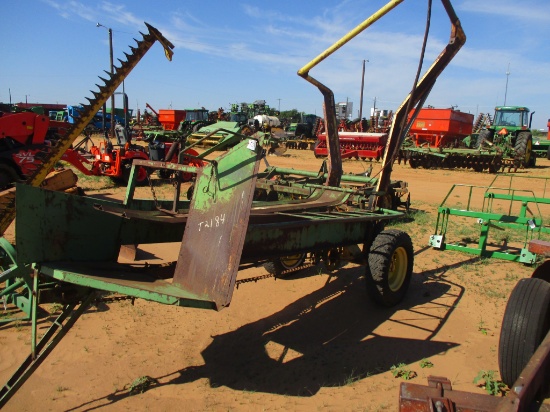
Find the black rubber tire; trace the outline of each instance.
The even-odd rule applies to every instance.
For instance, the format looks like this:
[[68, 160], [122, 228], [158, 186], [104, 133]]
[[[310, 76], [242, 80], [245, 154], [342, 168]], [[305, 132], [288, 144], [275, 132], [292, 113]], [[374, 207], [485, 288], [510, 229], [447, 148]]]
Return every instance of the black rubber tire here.
[[530, 168], [535, 168], [536, 166], [536, 162], [537, 156], [536, 152], [532, 151], [531, 154], [529, 162], [530, 163], [526, 166]]
[[414, 261], [414, 255], [412, 241], [409, 235], [405, 232], [394, 229], [389, 229], [383, 231], [378, 234], [371, 245], [368, 257], [368, 263], [366, 271], [366, 279], [367, 291], [373, 300], [379, 304], [388, 307], [394, 306], [401, 302], [405, 296], [411, 280]]
[[16, 171], [10, 166], [8, 164], [0, 163], [0, 191], [7, 189], [13, 186], [16, 181], [20, 179]]
[[10, 175], [6, 171], [1, 168], [0, 169], [0, 191], [5, 190], [12, 186], [13, 182]]
[[[286, 273], [285, 272], [293, 270], [303, 265], [306, 259], [307, 255], [306, 253], [303, 253], [275, 259], [264, 264], [264, 267], [268, 273], [275, 275], [277, 277], [282, 278], [291, 273], [290, 272]], [[297, 271], [293, 271], [293, 273]]]
[[381, 207], [386, 209], [397, 210], [398, 206], [399, 199], [396, 194], [394, 189], [390, 188], [388, 192], [385, 196], [380, 197], [379, 200], [378, 205]]
[[476, 149], [483, 148], [484, 143], [487, 142], [492, 142], [493, 138], [493, 131], [492, 131], [488, 129], [483, 129], [478, 135], [474, 147]]
[[549, 161], [550, 159], [550, 145], [547, 150], [547, 154], [546, 156]]
[[[146, 185], [148, 181], [147, 177], [147, 173], [145, 169], [140, 166], [138, 170], [137, 169], [138, 175], [136, 178], [136, 186], [142, 186]], [[120, 166], [123, 168], [122, 175], [122, 182], [127, 185], [129, 181], [132, 166], [131, 162], [127, 162]]]
[[171, 177], [174, 172], [171, 171], [166, 169], [161, 169], [157, 171], [157, 176], [161, 179], [166, 180], [171, 178]]
[[518, 133], [514, 147], [516, 155], [516, 159], [519, 160], [524, 167], [528, 167], [531, 160], [532, 152], [532, 137], [530, 132], [525, 131]]
[[500, 373], [503, 382], [511, 387], [517, 379], [539, 345], [547, 334], [550, 327], [550, 283], [542, 279], [526, 278], [520, 280], [513, 289], [508, 301], [504, 314], [500, 336], [498, 357]]
[[188, 189], [186, 193], [186, 196], [189, 201], [191, 201], [193, 196], [195, 186], [192, 184]]

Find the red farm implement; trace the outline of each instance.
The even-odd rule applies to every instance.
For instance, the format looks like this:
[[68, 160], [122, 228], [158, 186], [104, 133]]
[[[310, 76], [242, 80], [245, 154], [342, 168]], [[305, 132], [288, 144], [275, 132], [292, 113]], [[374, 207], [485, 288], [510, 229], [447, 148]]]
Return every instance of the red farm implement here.
[[474, 116], [471, 114], [452, 109], [422, 108], [412, 125], [410, 131], [410, 136], [416, 147], [427, 145], [437, 148], [442, 147], [457, 147], [464, 138], [472, 133]]
[[[388, 137], [387, 133], [350, 132], [346, 131], [340, 131], [339, 135], [341, 154], [341, 158], [372, 159], [380, 160], [382, 158]], [[314, 151], [316, 157], [326, 157], [328, 153], [326, 138], [326, 134], [317, 135], [317, 142]]]

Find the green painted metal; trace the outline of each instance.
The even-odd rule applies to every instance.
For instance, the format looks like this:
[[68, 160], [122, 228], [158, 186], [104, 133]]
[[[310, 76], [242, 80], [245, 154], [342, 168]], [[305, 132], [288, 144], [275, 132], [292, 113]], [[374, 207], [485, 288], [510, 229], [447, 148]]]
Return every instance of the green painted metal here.
[[539, 203], [547, 203], [547, 199], [550, 198], [550, 178], [546, 177], [511, 174], [497, 174], [489, 185], [489, 187], [498, 187], [503, 188], [509, 191], [513, 188], [528, 188], [534, 192], [536, 198]]
[[534, 153], [536, 153], [537, 157], [550, 159], [550, 140], [548, 140], [544, 138], [537, 137], [533, 137], [533, 144], [532, 149]]
[[[102, 212], [102, 208], [121, 207], [120, 202], [79, 196], [74, 196], [63, 193], [44, 190], [26, 185], [20, 185], [17, 189], [16, 241], [19, 261], [28, 264], [38, 262], [67, 261], [101, 261], [116, 262], [121, 245], [127, 245], [175, 241], [180, 241], [183, 229], [169, 223], [138, 221]], [[154, 202], [140, 203], [143, 208], [146, 204], [154, 211]]]
[[206, 309], [214, 309], [213, 305], [195, 294], [189, 292], [176, 285], [155, 276], [156, 270], [162, 268], [153, 266], [141, 266], [118, 264], [88, 264], [69, 262], [51, 262], [37, 266], [42, 274], [46, 275], [58, 280], [79, 286], [121, 294], [169, 305], [192, 307]]
[[[97, 295], [97, 291], [91, 290], [86, 290], [82, 296], [80, 306], [76, 302], [65, 305], [63, 310], [43, 336], [37, 342], [34, 337], [32, 341], [31, 353], [7, 382], [0, 390], [0, 408], [2, 408], [40, 365], [68, 332], [77, 320], [91, 304]], [[37, 306], [34, 305], [35, 312], [33, 316], [32, 329], [33, 336], [35, 337], [37, 332], [36, 313]], [[33, 291], [38, 294], [39, 287], [37, 279]]]
[[530, 111], [527, 107], [521, 106], [497, 106], [495, 109], [495, 115], [492, 126], [489, 128], [498, 131], [506, 127], [508, 132], [514, 134], [525, 129], [530, 126], [528, 119], [528, 116]]
[[30, 275], [31, 271], [29, 266], [18, 264], [16, 249], [5, 239], [0, 237], [0, 269], [2, 272], [0, 275], [0, 284], [4, 283], [4, 287], [0, 292], [0, 297], [5, 305], [12, 304], [20, 310], [23, 315], [18, 315], [15, 317], [4, 317], [0, 318], [0, 324], [7, 323], [17, 320], [26, 320], [30, 319], [33, 296], [31, 292], [32, 280]]
[[204, 126], [197, 131], [191, 134], [187, 139], [189, 147], [200, 146], [214, 146], [235, 135], [236, 134], [240, 133], [244, 126], [237, 122], [221, 121], [210, 125]]
[[311, 210], [278, 213], [280, 220], [264, 224], [251, 222], [249, 228], [242, 257], [242, 262], [252, 262], [260, 258], [266, 259], [303, 252], [328, 250], [333, 248], [357, 244], [367, 243], [376, 232], [381, 222], [393, 220], [403, 215], [403, 213], [389, 210], [381, 210], [377, 213], [356, 209], [351, 212], [342, 213], [335, 211], [326, 212]]
[[[292, 183], [276, 186], [281, 194], [301, 191], [310, 194], [307, 198], [298, 200], [284, 197], [280, 201], [245, 203], [241, 209], [252, 215], [250, 225], [245, 220], [230, 224], [229, 214], [235, 211], [234, 201], [239, 199], [238, 194], [247, 192], [250, 202], [257, 171], [262, 143], [256, 143], [253, 151], [248, 146], [253, 139], [247, 139], [206, 166], [199, 173], [195, 198], [192, 202], [176, 201], [175, 208], [178, 213], [165, 213], [162, 209], [173, 210], [174, 204], [166, 200], [157, 201], [134, 199], [131, 187], [124, 203], [44, 190], [26, 185], [17, 188], [17, 212], [16, 229], [19, 261], [26, 265], [35, 263], [42, 273], [58, 281], [142, 298], [166, 304], [199, 307], [222, 307], [228, 303], [221, 300], [213, 305], [211, 296], [202, 292], [209, 285], [215, 285], [223, 270], [203, 269], [196, 272], [198, 277], [211, 273], [214, 278], [205, 283], [195, 292], [184, 282], [169, 284], [162, 280], [154, 281], [141, 268], [116, 263], [121, 245], [173, 242], [181, 242], [193, 251], [202, 240], [207, 242], [201, 249], [201, 256], [212, 254], [212, 259], [202, 259], [203, 263], [218, 260], [223, 256], [231, 258], [232, 265], [227, 262], [223, 266], [231, 269], [231, 273], [220, 277], [231, 279], [225, 286], [231, 286], [239, 263], [251, 262], [276, 256], [283, 256], [297, 250], [321, 250], [354, 243], [361, 243], [374, 234], [379, 223], [402, 216], [402, 212], [380, 209], [374, 213], [365, 207], [373, 190], [372, 179], [365, 176], [349, 177], [354, 182], [371, 182], [370, 192], [363, 188], [331, 188], [310, 183]], [[208, 222], [208, 214], [219, 214], [224, 207], [229, 228], [237, 227], [246, 234], [243, 245], [233, 241], [222, 242], [223, 246], [232, 246], [231, 252], [223, 252], [220, 242], [207, 238], [203, 232], [187, 234], [186, 228], [190, 221], [195, 230], [199, 226], [194, 216], [201, 222]], [[158, 166], [156, 162], [142, 161], [134, 163], [134, 173], [138, 166]], [[285, 177], [291, 172], [303, 177], [310, 173], [283, 169]], [[172, 168], [190, 170], [188, 166], [169, 164]], [[149, 275], [154, 274], [156, 268], [148, 267]], [[186, 275], [193, 270], [181, 269], [181, 273]], [[241, 184], [246, 184], [248, 189], [244, 192]], [[228, 290], [221, 294], [230, 298]], [[185, 257], [181, 262], [193, 262]], [[131, 174], [130, 186], [135, 184]], [[199, 262], [193, 269], [201, 267]]]
[[[306, 177], [310, 177], [320, 179], [319, 182], [324, 181], [328, 177], [328, 173], [324, 172], [320, 173], [311, 171], [297, 170], [292, 168], [272, 167], [264, 172], [269, 175], [269, 174], [288, 175], [296, 175]], [[367, 184], [373, 186], [375, 186], [377, 182], [377, 178], [371, 178], [365, 175], [359, 175], [343, 174], [341, 178], [341, 183], [356, 183]]]
[[[528, 251], [528, 242], [533, 239], [539, 239], [550, 234], [550, 230], [548, 214], [540, 211], [544, 205], [550, 205], [550, 197], [536, 196], [532, 190], [518, 189], [510, 187], [463, 185], [453, 185], [441, 204], [438, 208], [438, 215], [434, 234], [429, 237], [429, 246], [442, 250], [455, 250], [483, 257], [496, 258], [530, 264], [535, 263], [537, 255]], [[448, 242], [449, 223], [452, 217], [462, 217], [471, 219], [479, 228], [479, 238], [477, 247], [466, 246], [463, 242]], [[505, 247], [501, 250], [489, 250], [489, 235], [491, 229], [503, 231], [509, 228], [523, 235], [523, 245], [519, 249]], [[465, 202], [458, 207], [451, 207], [447, 204], [452, 200], [456, 203], [459, 196], [459, 189], [466, 189]], [[547, 179], [541, 179], [543, 187], [543, 193], [546, 193]], [[480, 193], [484, 197], [475, 196], [474, 192]], [[500, 245], [490, 245], [498, 249]], [[475, 204], [481, 201], [481, 206]]]

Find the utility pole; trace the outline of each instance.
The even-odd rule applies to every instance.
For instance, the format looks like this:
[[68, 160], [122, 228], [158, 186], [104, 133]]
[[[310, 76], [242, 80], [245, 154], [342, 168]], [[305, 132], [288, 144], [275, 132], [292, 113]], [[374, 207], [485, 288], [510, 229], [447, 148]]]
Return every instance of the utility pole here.
[[504, 100], [504, 106], [506, 106], [507, 96], [508, 83], [508, 79], [510, 74], [510, 64], [509, 62], [508, 67], [506, 74], [506, 84]]
[[359, 117], [360, 121], [362, 119], [363, 105], [363, 99], [364, 85], [365, 67], [365, 63], [370, 61], [368, 60], [363, 60], [362, 69], [362, 79], [361, 84], [360, 103]]
[[[112, 29], [107, 27], [103, 25], [98, 22], [95, 27], [103, 27], [107, 29], [109, 37], [110, 57], [110, 68], [111, 78], [114, 74], [113, 53]], [[113, 93], [111, 96], [111, 103], [110, 126], [110, 131], [111, 137], [115, 136], [114, 130], [115, 130], [114, 118], [115, 114], [115, 98]], [[106, 119], [106, 112], [104, 104], [104, 109], [103, 118]]]
[[281, 98], [276, 99], [278, 100], [278, 111], [280, 115], [280, 104]]

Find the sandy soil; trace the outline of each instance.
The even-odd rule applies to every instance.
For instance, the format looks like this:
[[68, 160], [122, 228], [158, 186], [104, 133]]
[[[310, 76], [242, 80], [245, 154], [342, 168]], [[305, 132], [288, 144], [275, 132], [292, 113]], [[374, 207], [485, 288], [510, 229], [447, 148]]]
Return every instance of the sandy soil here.
[[[501, 321], [508, 295], [518, 279], [529, 276], [533, 269], [522, 264], [495, 260], [483, 260], [457, 252], [443, 252], [429, 248], [427, 242], [434, 229], [436, 209], [453, 184], [488, 185], [495, 176], [489, 174], [459, 171], [412, 169], [407, 165], [396, 165], [392, 178], [408, 181], [415, 220], [402, 221], [398, 226], [412, 234], [415, 251], [414, 275], [408, 295], [402, 303], [391, 309], [377, 307], [366, 295], [363, 267], [349, 264], [330, 275], [321, 265], [285, 279], [269, 279], [241, 284], [234, 294], [231, 306], [219, 312], [166, 306], [141, 300], [107, 303], [88, 311], [5, 407], [5, 411], [55, 410], [81, 411], [98, 409], [113, 410], [166, 410], [211, 411], [246, 410], [363, 411], [398, 410], [399, 384], [405, 380], [393, 376], [391, 368], [403, 363], [405, 369], [415, 373], [414, 383], [425, 384], [427, 375], [447, 376], [457, 390], [486, 393], [472, 381], [481, 370], [498, 370], [497, 352]], [[0, 327], [0, 381], [5, 382], [30, 351], [30, 329], [25, 321]], [[271, 164], [317, 171], [321, 162], [309, 151], [288, 151], [285, 156], [267, 158]], [[517, 172], [523, 176], [550, 176], [550, 161], [539, 159], [537, 168]], [[94, 190], [95, 183], [82, 181], [89, 195], [106, 194], [119, 197], [123, 191], [110, 185], [100, 190]], [[144, 375], [153, 379], [151, 387], [143, 393], [130, 394], [131, 384]], [[369, 167], [370, 162], [344, 161], [344, 172], [358, 172]], [[239, 272], [239, 279], [267, 274], [262, 267]], [[41, 333], [48, 327], [48, 319], [40, 321]], [[375, 173], [380, 164], [372, 163]]]

